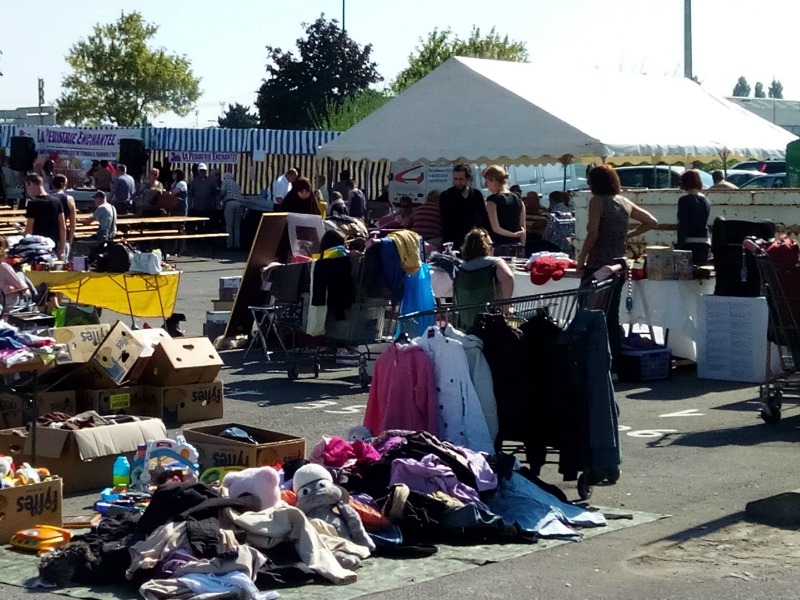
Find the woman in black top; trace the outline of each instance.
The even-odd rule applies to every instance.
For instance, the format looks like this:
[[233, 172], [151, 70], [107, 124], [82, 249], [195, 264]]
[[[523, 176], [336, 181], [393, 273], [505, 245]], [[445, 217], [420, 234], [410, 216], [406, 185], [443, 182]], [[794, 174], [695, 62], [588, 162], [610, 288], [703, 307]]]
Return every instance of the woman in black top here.
[[[524, 204], [519, 196], [509, 191], [506, 186], [508, 175], [503, 167], [496, 165], [492, 165], [483, 172], [485, 184], [491, 195], [487, 198], [486, 205], [491, 231], [491, 238], [496, 246], [520, 245], [524, 248], [526, 241], [526, 217]], [[502, 254], [497, 248], [495, 253]]]
[[701, 193], [702, 183], [698, 170], [688, 169], [681, 176], [681, 189], [687, 193], [678, 199], [678, 218], [677, 241], [675, 248], [681, 250], [691, 250], [694, 265], [704, 265], [708, 260], [710, 245], [707, 222], [710, 214], [710, 201]]

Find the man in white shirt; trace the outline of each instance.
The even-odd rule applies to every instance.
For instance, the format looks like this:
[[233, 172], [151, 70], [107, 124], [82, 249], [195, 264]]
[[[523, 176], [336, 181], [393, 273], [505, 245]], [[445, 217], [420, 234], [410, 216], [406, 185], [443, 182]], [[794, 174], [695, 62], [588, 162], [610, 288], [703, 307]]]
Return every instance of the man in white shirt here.
[[298, 172], [294, 169], [290, 169], [284, 174], [277, 178], [273, 185], [273, 196], [275, 205], [280, 205], [290, 190], [291, 190], [292, 184], [298, 177]]
[[116, 218], [117, 214], [114, 206], [107, 202], [106, 193], [99, 191], [92, 196], [96, 208], [91, 218], [98, 222], [98, 230], [91, 238], [101, 241], [112, 241], [116, 233]]

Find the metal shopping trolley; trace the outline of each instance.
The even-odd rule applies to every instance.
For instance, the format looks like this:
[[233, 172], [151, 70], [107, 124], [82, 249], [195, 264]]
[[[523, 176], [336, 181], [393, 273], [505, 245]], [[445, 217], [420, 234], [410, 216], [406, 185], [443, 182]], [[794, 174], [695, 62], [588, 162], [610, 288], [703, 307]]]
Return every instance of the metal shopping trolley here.
[[[615, 288], [623, 274], [617, 269], [607, 279], [574, 289], [496, 301], [480, 304], [442, 306], [432, 310], [401, 315], [398, 320], [398, 333], [413, 335], [422, 332], [427, 325], [444, 326], [448, 324], [464, 329], [470, 326], [470, 318], [482, 312], [502, 315], [510, 325], [519, 325], [535, 315], [538, 311], [545, 311], [547, 315], [563, 332], [570, 324], [581, 310], [598, 310], [608, 315]], [[578, 493], [582, 499], [587, 499], [592, 495], [593, 476], [584, 469], [578, 476]], [[509, 444], [510, 440], [499, 440], [514, 453], [524, 452], [524, 444]], [[607, 484], [615, 483], [618, 471], [615, 477], [604, 479]], [[557, 454], [560, 450], [550, 447], [548, 453]]]
[[[389, 297], [371, 297], [372, 287], [366, 284], [360, 262], [356, 262], [354, 280], [356, 291], [353, 304], [345, 310], [343, 319], [337, 319], [330, 310], [325, 319], [324, 332], [320, 335], [309, 335], [307, 326], [312, 306], [309, 286], [302, 283], [303, 278], [299, 277], [300, 285], [291, 287], [289, 293], [273, 294], [273, 304], [249, 307], [256, 325], [254, 335], [244, 357], [258, 341], [268, 361], [273, 360], [273, 354], [269, 349], [269, 341], [277, 341], [289, 380], [299, 379], [301, 363], [310, 363], [314, 377], [318, 377], [325, 364], [357, 364], [359, 383], [363, 388], [368, 388], [370, 380], [368, 364], [376, 358], [376, 352], [372, 346], [391, 339], [396, 320], [397, 310]], [[300, 265], [283, 265], [277, 268], [278, 273], [289, 271]]]
[[[800, 365], [800, 330], [797, 325], [800, 321], [800, 265], [775, 262], [763, 248], [759, 241], [748, 237], [742, 244], [744, 249], [753, 255], [761, 280], [762, 291], [767, 300], [769, 316], [768, 338], [771, 343], [767, 355], [767, 377], [765, 382], [760, 385], [759, 395], [762, 405], [759, 416], [767, 423], [777, 423], [781, 418], [782, 401], [786, 394], [800, 395], [800, 377], [798, 377], [798, 365]], [[776, 374], [771, 373], [771, 353], [775, 345], [778, 349], [782, 370]]]

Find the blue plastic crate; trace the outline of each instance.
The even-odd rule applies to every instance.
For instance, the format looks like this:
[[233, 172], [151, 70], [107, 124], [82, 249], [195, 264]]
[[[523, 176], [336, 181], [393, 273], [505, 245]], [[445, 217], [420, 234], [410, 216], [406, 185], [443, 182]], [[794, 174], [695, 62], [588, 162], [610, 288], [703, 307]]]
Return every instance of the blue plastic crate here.
[[647, 349], [625, 350], [621, 353], [620, 364], [618, 368], [618, 377], [624, 381], [638, 382], [669, 379], [671, 369], [671, 352], [668, 348], [660, 347]]

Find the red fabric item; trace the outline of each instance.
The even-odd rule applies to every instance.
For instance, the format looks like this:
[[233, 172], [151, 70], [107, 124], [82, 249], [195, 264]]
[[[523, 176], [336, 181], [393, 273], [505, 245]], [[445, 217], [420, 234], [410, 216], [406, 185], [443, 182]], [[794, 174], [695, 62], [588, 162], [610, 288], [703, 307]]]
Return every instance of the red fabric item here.
[[382, 457], [370, 444], [359, 440], [351, 444], [339, 436], [326, 436], [312, 449], [309, 457], [311, 461], [332, 468], [342, 468], [377, 461]]
[[576, 266], [575, 260], [567, 259], [563, 259], [550, 256], [544, 256], [537, 259], [532, 263], [530, 273], [530, 279], [533, 284], [538, 285], [543, 285], [551, 279], [555, 281], [560, 280], [564, 276], [566, 269]]
[[800, 260], [800, 247], [795, 240], [783, 234], [778, 239], [768, 246], [765, 250], [772, 262], [787, 265], [796, 265]]

